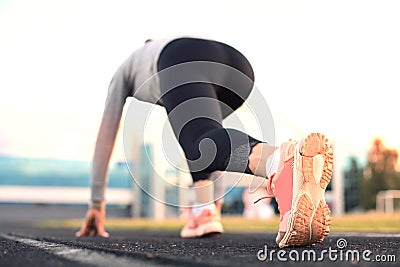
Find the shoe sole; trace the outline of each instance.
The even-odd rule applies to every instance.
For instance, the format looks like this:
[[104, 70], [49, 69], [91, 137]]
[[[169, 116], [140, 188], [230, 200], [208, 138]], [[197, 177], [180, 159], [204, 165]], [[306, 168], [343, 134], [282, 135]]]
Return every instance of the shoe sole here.
[[211, 222], [199, 226], [197, 229], [197, 236], [195, 237], [204, 237], [216, 234], [222, 233], [223, 231], [223, 227], [221, 223], [219, 222]]
[[215, 234], [220, 234], [224, 232], [223, 227], [221, 223], [217, 222], [213, 221], [215, 222], [210, 222], [200, 225], [196, 228], [192, 230], [188, 231], [188, 230], [183, 233], [181, 233], [181, 237], [184, 238], [195, 238], [212, 236]]
[[[312, 244], [323, 241], [330, 231], [331, 220], [330, 215], [330, 210], [325, 201], [324, 194], [327, 186], [331, 179], [333, 167], [333, 153], [325, 136], [319, 133], [312, 133], [304, 140], [302, 148], [302, 154], [300, 157], [300, 144], [296, 148], [294, 159], [295, 168], [293, 176], [293, 197], [291, 214], [288, 223], [288, 227], [285, 235], [279, 243], [279, 247], [298, 246], [303, 246]], [[324, 165], [316, 168], [316, 161], [323, 162]]]

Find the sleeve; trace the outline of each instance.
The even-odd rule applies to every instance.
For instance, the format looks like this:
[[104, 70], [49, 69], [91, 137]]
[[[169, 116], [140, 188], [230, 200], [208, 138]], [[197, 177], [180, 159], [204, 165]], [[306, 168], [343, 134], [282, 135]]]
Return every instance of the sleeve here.
[[127, 74], [129, 73], [129, 64], [123, 64], [115, 74], [110, 83], [102, 119], [98, 133], [93, 157], [90, 181], [91, 181], [91, 200], [96, 201], [105, 200], [105, 192], [108, 181], [109, 164], [118, 131], [123, 110], [126, 100], [130, 93]]

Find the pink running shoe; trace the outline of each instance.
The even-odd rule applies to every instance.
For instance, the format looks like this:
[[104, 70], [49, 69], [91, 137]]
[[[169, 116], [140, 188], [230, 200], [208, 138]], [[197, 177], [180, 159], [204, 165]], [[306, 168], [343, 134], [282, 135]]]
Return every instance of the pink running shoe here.
[[321, 242], [329, 234], [331, 221], [329, 208], [324, 199], [324, 192], [331, 179], [333, 162], [333, 153], [325, 136], [319, 133], [312, 133], [305, 138], [302, 142], [291, 140], [281, 145], [281, 154], [279, 167], [276, 175], [270, 178], [270, 185], [267, 190], [277, 200], [279, 208], [281, 221], [279, 226], [279, 230], [276, 241], [280, 248], [291, 246], [303, 246]]
[[189, 220], [181, 231], [180, 236], [183, 238], [188, 238], [203, 237], [212, 234], [221, 233], [224, 231], [222, 226], [220, 213], [217, 207], [213, 209], [205, 209], [197, 216], [190, 211]]

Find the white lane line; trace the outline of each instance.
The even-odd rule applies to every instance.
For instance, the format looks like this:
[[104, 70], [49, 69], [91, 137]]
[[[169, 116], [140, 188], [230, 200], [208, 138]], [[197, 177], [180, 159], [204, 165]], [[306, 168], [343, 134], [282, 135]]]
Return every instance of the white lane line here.
[[348, 232], [334, 232], [336, 233], [332, 233], [328, 236], [335, 237], [363, 237], [380, 238], [384, 238], [391, 237], [400, 238], [400, 233], [371, 233], [353, 232], [354, 233]]
[[152, 263], [146, 263], [128, 259], [126, 258], [118, 257], [114, 254], [94, 251], [95, 250], [73, 248], [67, 245], [50, 242], [34, 240], [35, 239], [25, 238], [19, 237], [0, 233], [0, 237], [10, 240], [22, 243], [30, 246], [39, 248], [44, 250], [57, 256], [73, 261], [85, 264], [96, 266], [101, 266], [108, 267], [110, 266], [121, 267], [152, 266], [156, 266]]

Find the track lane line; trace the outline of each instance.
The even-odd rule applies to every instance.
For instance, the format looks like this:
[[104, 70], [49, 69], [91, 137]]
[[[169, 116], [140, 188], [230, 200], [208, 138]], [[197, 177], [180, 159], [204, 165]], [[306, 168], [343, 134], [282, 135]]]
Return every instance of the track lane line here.
[[400, 238], [400, 233], [382, 233], [364, 232], [335, 232], [328, 235], [331, 237], [361, 237], [380, 238], [390, 238], [394, 237], [396, 238]]
[[0, 233], [0, 237], [5, 239], [10, 240], [21, 243], [44, 250], [54, 255], [68, 260], [90, 265], [97, 266], [102, 266], [107, 267], [112, 266], [119, 267], [123, 267], [160, 266], [162, 266], [151, 262], [139, 262], [136, 260], [130, 259], [123, 257], [119, 257], [113, 254], [104, 252], [98, 252], [93, 250], [87, 249], [74, 248], [66, 245], [53, 242], [34, 240], [36, 239], [15, 236], [7, 234]]

